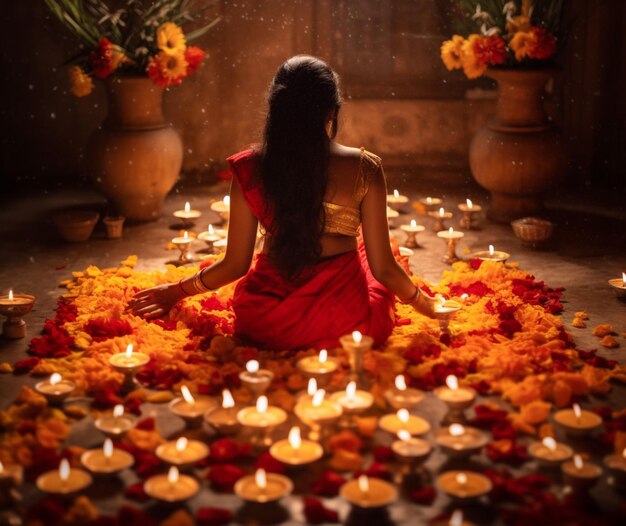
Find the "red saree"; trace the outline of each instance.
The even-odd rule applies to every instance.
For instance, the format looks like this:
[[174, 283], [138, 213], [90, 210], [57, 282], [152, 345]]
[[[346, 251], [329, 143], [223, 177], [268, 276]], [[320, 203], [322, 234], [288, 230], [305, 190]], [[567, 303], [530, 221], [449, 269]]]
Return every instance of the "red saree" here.
[[[235, 314], [235, 333], [252, 344], [269, 349], [283, 350], [314, 347], [318, 348], [336, 346], [340, 336], [358, 330], [372, 337], [377, 345], [382, 344], [390, 334], [394, 324], [394, 295], [372, 277], [368, 264], [362, 243], [357, 251], [353, 251], [322, 260], [307, 269], [294, 281], [283, 278], [268, 256], [260, 253], [249, 272], [236, 286], [233, 298], [233, 307]], [[228, 159], [233, 175], [253, 213], [266, 229], [269, 224], [270, 213], [266, 210], [256, 172], [255, 151], [250, 149], [234, 155]]]

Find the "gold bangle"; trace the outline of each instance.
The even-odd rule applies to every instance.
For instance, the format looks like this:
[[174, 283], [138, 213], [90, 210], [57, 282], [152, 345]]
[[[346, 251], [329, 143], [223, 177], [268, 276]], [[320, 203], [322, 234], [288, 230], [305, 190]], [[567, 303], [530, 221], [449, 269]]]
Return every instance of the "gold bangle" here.
[[193, 283], [196, 290], [198, 294], [207, 292], [211, 290], [213, 290], [207, 287], [206, 286], [202, 280], [201, 273], [202, 275], [202, 270], [201, 268], [194, 276]]

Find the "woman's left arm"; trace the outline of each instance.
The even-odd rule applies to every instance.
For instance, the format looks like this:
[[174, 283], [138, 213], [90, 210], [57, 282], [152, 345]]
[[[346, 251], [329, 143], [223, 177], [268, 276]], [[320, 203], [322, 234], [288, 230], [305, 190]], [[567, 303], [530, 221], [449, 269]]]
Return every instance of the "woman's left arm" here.
[[210, 267], [201, 270], [194, 275], [177, 283], [162, 285], [141, 291], [129, 302], [129, 309], [132, 313], [148, 319], [156, 318], [164, 315], [179, 301], [186, 296], [193, 295], [219, 288], [245, 275], [250, 267], [254, 250], [258, 225], [258, 221], [251, 211], [238, 185], [233, 179], [230, 190], [230, 216], [227, 249], [224, 258]]

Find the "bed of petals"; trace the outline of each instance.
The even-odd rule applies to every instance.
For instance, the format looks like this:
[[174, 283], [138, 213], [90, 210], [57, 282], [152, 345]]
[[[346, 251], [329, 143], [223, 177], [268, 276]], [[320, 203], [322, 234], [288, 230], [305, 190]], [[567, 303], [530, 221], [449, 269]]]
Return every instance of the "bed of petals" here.
[[[374, 379], [372, 390], [381, 409], [385, 403], [382, 394], [402, 372], [412, 386], [431, 391], [452, 373], [484, 395], [498, 395], [508, 404], [489, 402], [476, 406], [472, 424], [490, 431], [493, 438], [485, 452], [495, 467], [489, 474], [495, 484], [490, 499], [507, 504], [501, 508], [509, 524], [526, 523], [534, 518], [580, 510], [551, 493], [545, 475], [515, 477], [501, 466], [522, 464], [528, 456], [520, 436], [552, 434], [551, 426], [546, 423], [553, 407], [564, 407], [590, 394], [603, 395], [609, 391], [611, 380], [626, 380], [626, 368], [591, 351], [579, 350], [560, 319], [562, 290], [550, 288], [514, 265], [475, 261], [456, 263], [437, 285], [418, 284], [464, 305], [444, 332], [438, 322], [417, 314], [411, 307], [397, 304], [397, 326], [384, 347], [367, 353], [364, 365]], [[232, 286], [182, 301], [166, 319], [149, 322], [126, 312], [127, 302], [137, 290], [189, 276], [197, 269], [169, 266], [163, 271], [135, 271], [137, 257], [131, 256], [117, 268], [101, 269], [91, 266], [62, 284], [68, 289], [59, 301], [55, 317], [46, 321], [41, 337], [32, 340], [27, 357], [10, 366], [2, 365], [2, 371], [43, 376], [58, 372], [78, 385], [75, 395], [91, 397], [92, 418], [121, 402], [128, 411], [140, 415], [142, 402], [168, 402], [184, 383], [194, 392], [216, 396], [227, 386], [239, 402], [249, 401], [249, 395], [240, 385], [238, 375], [248, 360], [256, 358], [275, 373], [269, 402], [291, 411], [295, 402], [294, 394], [305, 387], [305, 380], [294, 366], [297, 359], [317, 351], [269, 351], [243, 346], [233, 337]], [[11, 406], [0, 412], [0, 459], [4, 465], [19, 464], [30, 481], [46, 470], [55, 469], [63, 455], [77, 463], [81, 448], [64, 446], [73, 422], [88, 416], [83, 406], [68, 404], [62, 410], [48, 406], [46, 400], [26, 386]], [[312, 485], [310, 495], [304, 499], [304, 512], [309, 523], [338, 521], [337, 514], [319, 498], [335, 496], [347, 477], [361, 473], [391, 479], [391, 450], [387, 447], [366, 448], [364, 441], [373, 435], [377, 424], [376, 417], [360, 417], [356, 432], [345, 431], [335, 436], [327, 471]], [[47, 498], [30, 510], [30, 524], [155, 524], [154, 519], [132, 505], [122, 507], [116, 517], [101, 517], [88, 499], [81, 497], [71, 504]], [[207, 480], [217, 491], [231, 491], [236, 480], [248, 472], [241, 467], [242, 458], [276, 472], [286, 468], [266, 454], [252, 460], [249, 447], [225, 438], [211, 444]], [[153, 419], [143, 419], [119, 446], [135, 456], [134, 472], [141, 480], [164, 468], [152, 451], [162, 440]], [[123, 377], [108, 366], [109, 356], [124, 351], [128, 343], [152, 358], [137, 376], [144, 387], [119, 398]], [[608, 450], [626, 447], [626, 413], [599, 406], [605, 429], [600, 439]], [[230, 512], [216, 508], [201, 508], [195, 517], [179, 511], [161, 524], [225, 524], [233, 518]], [[345, 364], [335, 375], [328, 389], [344, 385], [348, 359], [340, 348], [329, 351]], [[437, 494], [431, 486], [408, 493], [413, 502], [428, 506]], [[140, 481], [124, 490], [127, 500], [146, 501]], [[365, 467], [365, 449], [373, 454], [374, 462]]]

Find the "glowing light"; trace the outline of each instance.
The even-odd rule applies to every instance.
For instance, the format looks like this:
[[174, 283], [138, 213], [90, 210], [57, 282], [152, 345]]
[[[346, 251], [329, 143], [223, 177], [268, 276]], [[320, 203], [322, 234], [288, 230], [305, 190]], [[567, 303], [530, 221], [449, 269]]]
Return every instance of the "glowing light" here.
[[454, 231], [453, 227], [450, 227], [448, 231], [451, 236], [454, 232]]
[[230, 197], [231, 196], [227, 195], [225, 196], [224, 197], [223, 202], [228, 208], [230, 205]]
[[325, 349], [321, 349], [323, 350], [320, 350], [318, 358], [319, 363], [326, 363], [328, 358], [328, 351]]
[[411, 434], [406, 430], [402, 429], [397, 432], [397, 434], [398, 438], [404, 442], [407, 442], [411, 440]]
[[184, 231], [183, 237], [184, 239], [188, 239], [189, 238], [189, 234], [188, 231]]
[[266, 396], [262, 395], [257, 399], [256, 406], [256, 411], [259, 413], [264, 414], [267, 412], [268, 408], [268, 400]]
[[133, 344], [131, 343], [132, 344], [128, 344], [125, 352], [125, 356], [129, 359], [132, 358], [133, 348]]
[[104, 442], [103, 447], [103, 454], [106, 459], [110, 459], [112, 457], [113, 453], [113, 444], [111, 440], [112, 439], [107, 438]]
[[296, 426], [291, 428], [288, 436], [288, 440], [290, 445], [294, 450], [298, 450], [301, 446], [301, 437], [300, 428]]
[[579, 404], [575, 403], [574, 403], [572, 407], [577, 423], [580, 423], [581, 416], [582, 412], [580, 407]]
[[467, 484], [467, 476], [466, 474], [461, 472], [456, 475], [456, 481], [459, 485], [463, 485]]
[[403, 408], [404, 409], [399, 409], [397, 412], [397, 418], [403, 423], [407, 423], [409, 420], [410, 416], [408, 410]]
[[404, 375], [397, 375], [395, 379], [395, 386], [397, 390], [403, 391], [407, 389], [406, 381]]
[[449, 526], [462, 526], [463, 524], [463, 512], [460, 510], [455, 510], [452, 514], [452, 515], [449, 521]]
[[466, 204], [468, 208], [473, 208], [473, 204], [471, 200], [469, 198], [467, 199], [466, 200]]
[[451, 424], [448, 429], [451, 436], [453, 436], [457, 437], [462, 435], [465, 433], [465, 429], [463, 425], [454, 423], [456, 424]]
[[445, 382], [448, 388], [454, 391], [458, 390], [458, 378], [454, 375], [448, 375], [446, 378]]
[[360, 344], [362, 340], [362, 336], [361, 332], [357, 331], [353, 331], [352, 333], [352, 337], [355, 343]]
[[52, 386], [56, 385], [61, 382], [62, 378], [62, 376], [58, 373], [53, 373], [50, 377], [49, 382]]
[[542, 443], [548, 450], [552, 451], [556, 451], [557, 447], [557, 443], [553, 437], [547, 437], [543, 438]]
[[3, 474], [4, 472], [4, 466], [2, 462], [0, 460], [0, 474]]
[[626, 285], [626, 273], [623, 272], [622, 275], [622, 284], [623, 286]]
[[208, 233], [209, 235], [213, 235], [214, 233], [214, 228], [212, 224], [209, 224], [208, 227]]
[[59, 476], [61, 480], [61, 481], [65, 482], [68, 480], [70, 473], [70, 465], [68, 460], [66, 459], [62, 459], [59, 466]]
[[622, 452], [622, 456], [625, 460], [626, 458], [626, 448], [624, 448]]
[[224, 409], [228, 409], [233, 407], [235, 406], [235, 402], [233, 397], [231, 393], [228, 389], [224, 389], [222, 392], [223, 401], [222, 402], [222, 406]]
[[369, 480], [367, 476], [365, 475], [360, 475], [358, 479], [358, 486], [360, 491], [364, 494], [368, 494], [370, 489]]
[[178, 482], [179, 478], [179, 471], [177, 467], [173, 466], [169, 469], [167, 477], [168, 481], [170, 484], [174, 484]]
[[311, 397], [313, 397], [317, 391], [318, 390], [316, 378], [310, 378], [307, 387], [307, 395]]
[[119, 404], [115, 406], [113, 410], [113, 414], [114, 418], [118, 418], [124, 415], [124, 406], [120, 404]]
[[492, 256], [494, 255], [495, 250], [493, 245], [489, 245], [488, 249], [489, 251], [489, 255]]
[[439, 217], [444, 217], [445, 213], [445, 211], [443, 207], [442, 206], [439, 210]]
[[432, 204], [433, 199], [431, 198], [433, 197], [427, 197], [426, 200], [427, 204]]
[[184, 209], [185, 213], [189, 213], [191, 209], [190, 204], [191, 203], [187, 201], [185, 204]]
[[393, 195], [395, 199], [398, 199], [400, 195], [398, 190], [396, 189], [393, 190]]
[[259, 371], [260, 365], [259, 367], [259, 362], [256, 360], [251, 360], [246, 363], [246, 369], [248, 373], [253, 374], [257, 373]]
[[9, 301], [13, 301], [14, 300], [14, 296], [13, 291], [14, 290], [10, 289], [8, 295], [8, 297]]
[[583, 467], [583, 460], [581, 456], [576, 454], [575, 456], [574, 454], [573, 461], [575, 466], [577, 470], [581, 470]]
[[255, 473], [255, 483], [259, 488], [263, 490], [266, 489], [267, 485], [267, 479], [266, 472], [263, 468], [259, 468]]
[[466, 300], [469, 296], [469, 294], [467, 293], [463, 293], [460, 297], [462, 298], [460, 299]]
[[356, 393], [356, 384], [353, 380], [347, 385], [346, 390], [346, 398], [350, 401], [354, 401]]
[[185, 384], [181, 388], [181, 393], [183, 397], [183, 398], [187, 403], [191, 405], [195, 405], [195, 400], [191, 393], [189, 389]]
[[324, 400], [325, 394], [325, 390], [323, 389], [319, 389], [314, 395], [312, 401], [312, 405], [315, 407], [320, 407], [322, 404]]
[[181, 437], [177, 439], [175, 446], [177, 452], [183, 452], [187, 447], [188, 443], [188, 439], [185, 437]]
[[411, 228], [415, 228], [417, 227], [417, 223], [415, 219], [412, 219], [410, 222], [410, 224]]

